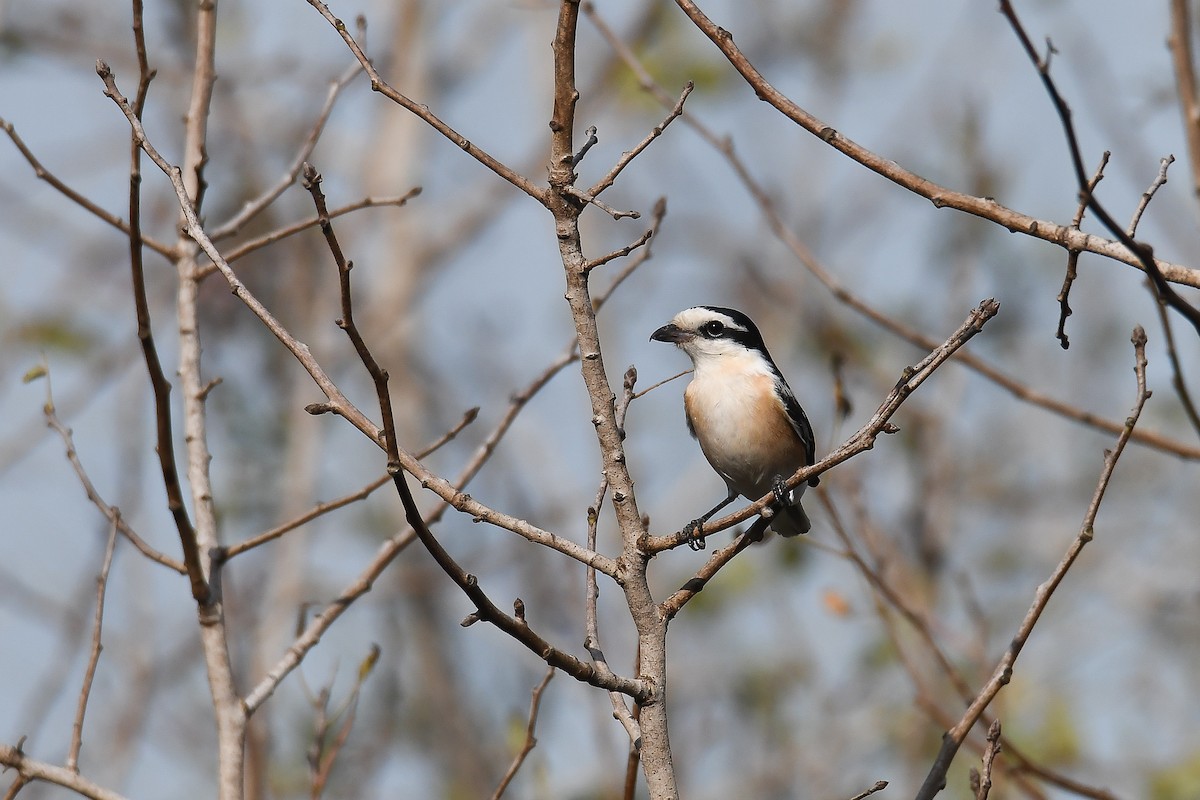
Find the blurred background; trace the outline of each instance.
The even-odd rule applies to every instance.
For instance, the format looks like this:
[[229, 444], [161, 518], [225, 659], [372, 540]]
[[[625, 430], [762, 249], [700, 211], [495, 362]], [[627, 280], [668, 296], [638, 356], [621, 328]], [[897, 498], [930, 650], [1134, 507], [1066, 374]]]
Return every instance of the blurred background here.
[[[648, 259], [618, 288], [599, 319], [613, 385], [632, 363], [643, 389], [688, 367], [686, 356], [647, 337], [680, 309], [700, 303], [738, 307], [754, 318], [816, 428], [820, 455], [854, 433], [921, 350], [839, 300], [771, 229], [772, 214], [840, 285], [880, 313], [940, 343], [985, 296], [1002, 309], [968, 350], [1025, 387], [1120, 424], [1134, 403], [1132, 327], [1146, 326], [1152, 398], [1139, 425], [1179, 444], [1171, 452], [1132, 443], [1119, 463], [1090, 544], [1054, 597], [993, 709], [1013, 743], [1036, 765], [1122, 798], [1200, 798], [1200, 509], [1197, 435], [1174, 389], [1158, 311], [1137, 270], [1084, 253], [1063, 350], [1055, 337], [1066, 252], [920, 199], [850, 161], [761, 103], [672, 3], [619, 1], [595, 11], [671, 99], [694, 80], [686, 111], [604, 194], [609, 206], [643, 212], [637, 221], [586, 211], [584, 248], [594, 258], [638, 239], [661, 196], [668, 209]], [[153, 405], [135, 334], [126, 237], [41, 181], [9, 140], [0, 142], [0, 531], [0, 739], [46, 761], [63, 760], [91, 634], [95, 582], [109, 525], [89, 502], [42, 413], [48, 382], [21, 383], [31, 366], [48, 364], [56, 406], [98, 491], [156, 548], [179, 555], [154, 454]], [[847, 557], [828, 509], [813, 492], [806, 500], [815, 528], [803, 541], [773, 539], [742, 554], [674, 621], [670, 638], [672, 743], [684, 797], [847, 798], [886, 778], [884, 797], [910, 797], [963, 705], [920, 635], [882, 602]], [[547, 212], [381, 96], [360, 75], [340, 94], [313, 155], [331, 207], [423, 189], [406, 207], [365, 208], [334, 221], [355, 270], [359, 324], [392, 376], [403, 447], [419, 451], [478, 405], [480, 417], [426, 462], [452, 479], [522, 391], [570, 346], [573, 333], [554, 233]], [[962, 365], [947, 364], [907, 402], [875, 449], [823, 476], [822, 488], [855, 547], [921, 619], [974, 692], [987, 679], [1042, 582], [1075, 538], [1113, 435], [1034, 406]], [[1011, 30], [992, 4], [863, 0], [712, 0], [703, 7], [778, 88], [844, 135], [940, 184], [1066, 225], [1078, 199], [1058, 119]], [[418, 545], [404, 552], [253, 719], [250, 750], [251, 797], [307, 797], [315, 698], [328, 687], [333, 709], [346, 701], [373, 642], [382, 649], [325, 796], [488, 798], [523, 739], [531, 692], [545, 666], [489, 626], [458, 627], [471, 607]], [[1168, 153], [1178, 158], [1138, 229], [1161, 259], [1197, 264], [1197, 208], [1168, 48], [1168, 4], [1034, 0], [1017, 5], [1034, 41], [1054, 40], [1053, 72], [1074, 112], [1088, 169], [1113, 152], [1098, 194], [1118, 219], [1128, 219]], [[321, 393], [215, 275], [202, 295], [206, 375], [223, 379], [209, 398], [212, 468], [224, 542], [239, 542], [384, 474], [384, 456], [345, 423], [303, 412]], [[110, 578], [102, 655], [87, 719], [81, 771], [134, 797], [212, 797], [216, 738], [187, 580], [144, 559], [120, 540]], [[546, 174], [554, 2], [334, 2], [342, 20], [367, 15], [366, 48], [387, 80], [498, 158], [539, 182]], [[108, 61], [126, 95], [137, 86], [128, 3], [4, 0], [0, 4], [0, 112], [52, 174], [115, 215], [127, 215], [128, 125], [95, 76], [95, 59]], [[223, 0], [219, 6], [218, 77], [210, 128], [206, 224], [219, 227], [286, 172], [351, 56], [332, 27], [300, 0]], [[398, 499], [386, 489], [236, 559], [225, 573], [233, 658], [244, 691], [287, 649], [303, 611], [330, 602], [404, 523]], [[469, 491], [483, 502], [580, 542], [601, 474], [578, 365], [569, 365], [532, 398]], [[560, 675], [545, 688], [534, 749], [509, 797], [620, 798], [628, 743], [602, 692]], [[364, 410], [374, 405], [370, 383], [339, 329], [336, 270], [314, 228], [238, 258], [236, 270]], [[583, 568], [507, 533], [450, 514], [434, 532], [502, 607], [520, 595], [534, 628], [583, 657]], [[682, 422], [682, 378], [638, 398], [628, 411], [628, 460], [653, 533], [673, 532], [725, 495]], [[579, 24], [577, 133], [595, 124], [600, 139], [579, 167], [580, 185], [590, 185], [667, 114], [587, 14]], [[145, 9], [152, 82], [145, 127], [166, 158], [179, 162], [193, 55], [193, 7], [177, 0]], [[170, 378], [175, 365], [174, 270], [165, 258], [146, 253], [155, 334]], [[611, 665], [632, 671], [634, 633], [619, 589], [601, 581], [601, 635]], [[168, 181], [146, 161], [143, 200], [145, 234], [171, 244], [178, 210]], [[296, 185], [222, 247], [229, 250], [313, 214], [309, 195]], [[652, 585], [663, 598], [704, 562], [684, 547], [652, 562]], [[992, 797], [1073, 797], [1060, 784], [1006, 771]], [[1199, 351], [1193, 330], [1175, 320], [1178, 358], [1195, 386]], [[963, 799], [977, 750], [962, 749], [943, 797]], [[617, 552], [615, 525], [604, 513], [599, 549]], [[624, 266], [617, 260], [592, 274], [602, 290]], [[65, 797], [67, 792], [31, 784], [22, 797]]]

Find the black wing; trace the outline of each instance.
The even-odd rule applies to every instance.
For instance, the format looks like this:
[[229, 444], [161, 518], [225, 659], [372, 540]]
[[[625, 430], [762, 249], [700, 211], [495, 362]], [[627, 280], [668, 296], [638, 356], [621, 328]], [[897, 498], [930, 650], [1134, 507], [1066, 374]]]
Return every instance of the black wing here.
[[[805, 413], [785, 381], [779, 378], [775, 386], [777, 395], [785, 407], [791, 426], [801, 441], [805, 449], [805, 465], [811, 465], [815, 463], [815, 439], [811, 425]], [[816, 486], [819, 482], [819, 478], [814, 478], [809, 481], [809, 486]]]

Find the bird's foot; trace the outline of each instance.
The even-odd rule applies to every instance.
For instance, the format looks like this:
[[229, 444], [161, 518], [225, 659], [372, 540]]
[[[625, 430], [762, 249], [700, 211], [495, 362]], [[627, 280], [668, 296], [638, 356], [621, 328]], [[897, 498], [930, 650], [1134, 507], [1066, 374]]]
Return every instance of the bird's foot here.
[[790, 500], [790, 493], [782, 476], [775, 476], [774, 482], [772, 488], [773, 493], [777, 501], [781, 507], [788, 505]]
[[706, 541], [702, 534], [704, 519], [699, 519], [693, 520], [683, 527], [683, 532], [687, 543], [690, 549], [694, 551], [699, 551], [705, 549], [706, 545]]

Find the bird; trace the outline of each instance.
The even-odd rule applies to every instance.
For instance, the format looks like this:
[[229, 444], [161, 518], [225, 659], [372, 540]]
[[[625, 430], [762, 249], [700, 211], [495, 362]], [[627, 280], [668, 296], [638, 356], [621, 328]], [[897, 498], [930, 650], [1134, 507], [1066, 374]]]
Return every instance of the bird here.
[[650, 340], [675, 344], [689, 356], [695, 369], [684, 394], [685, 417], [690, 434], [696, 438], [707, 461], [726, 483], [728, 497], [684, 528], [689, 545], [698, 550], [704, 547], [703, 524], [740, 495], [753, 502], [773, 492], [778, 506], [769, 522], [774, 531], [785, 538], [809, 532], [811, 524], [799, 501], [807, 486], [817, 486], [817, 477], [789, 490], [785, 481], [800, 468], [815, 463], [815, 442], [811, 423], [770, 355], [755, 323], [741, 311], [718, 306], [695, 306], [679, 312], [670, 322], [654, 331]]

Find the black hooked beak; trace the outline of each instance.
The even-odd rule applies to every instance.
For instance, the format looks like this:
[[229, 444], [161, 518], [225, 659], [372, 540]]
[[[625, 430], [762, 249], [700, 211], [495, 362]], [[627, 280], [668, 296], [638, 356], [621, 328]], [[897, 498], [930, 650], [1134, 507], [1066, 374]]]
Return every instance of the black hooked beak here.
[[653, 341], [659, 341], [677, 344], [689, 337], [685, 331], [672, 322], [657, 329], [649, 338]]

